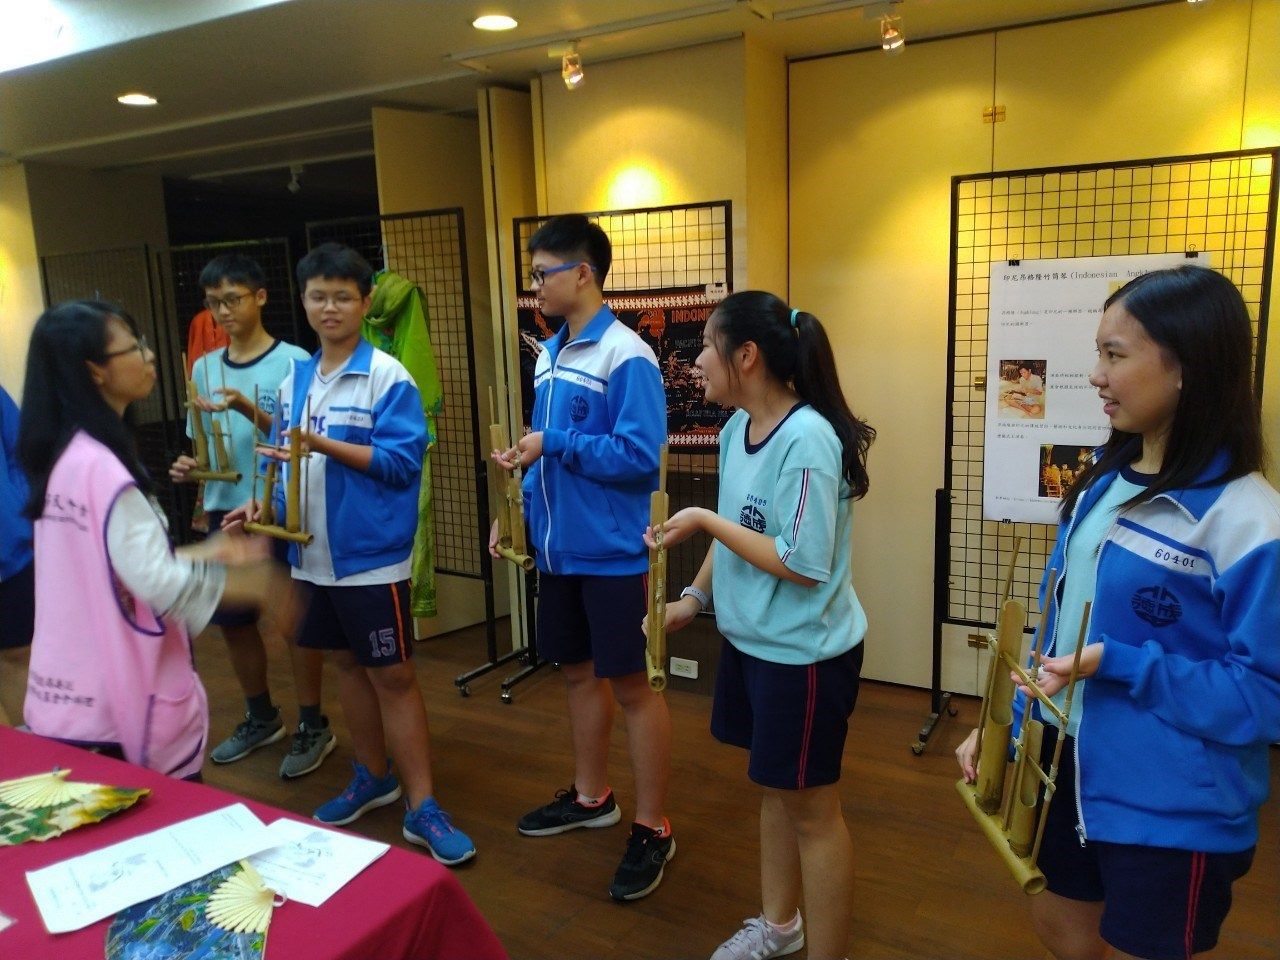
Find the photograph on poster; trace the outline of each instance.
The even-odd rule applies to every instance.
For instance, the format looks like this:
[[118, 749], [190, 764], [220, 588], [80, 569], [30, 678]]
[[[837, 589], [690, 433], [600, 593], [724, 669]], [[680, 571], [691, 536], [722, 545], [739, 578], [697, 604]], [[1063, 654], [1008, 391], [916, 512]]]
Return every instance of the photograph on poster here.
[[1043, 359], [1033, 360], [1015, 359], [1000, 361], [1000, 373], [998, 407], [1000, 419], [1027, 419], [1042, 420], [1045, 416], [1045, 389], [1047, 361]]
[[1060, 500], [1073, 483], [1091, 462], [1094, 448], [1086, 445], [1043, 444], [1040, 448], [1040, 467], [1038, 497], [1047, 499]]

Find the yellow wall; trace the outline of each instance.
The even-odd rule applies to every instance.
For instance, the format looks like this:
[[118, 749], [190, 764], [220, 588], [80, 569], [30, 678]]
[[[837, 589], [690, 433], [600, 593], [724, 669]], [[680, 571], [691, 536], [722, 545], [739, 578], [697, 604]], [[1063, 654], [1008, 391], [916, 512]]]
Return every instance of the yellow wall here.
[[587, 77], [580, 88], [569, 92], [556, 74], [545, 75], [541, 84], [540, 113], [533, 118], [542, 140], [547, 213], [622, 209], [728, 199], [733, 203], [734, 285], [741, 286], [747, 276], [746, 179], [745, 50], [740, 39], [598, 64], [585, 63]]
[[0, 383], [19, 403], [25, 374], [25, 359], [31, 328], [43, 305], [35, 237], [28, 194], [26, 172], [22, 165], [0, 165]]
[[856, 413], [867, 418], [880, 434], [870, 452], [871, 492], [854, 507], [854, 581], [871, 623], [864, 675], [920, 685], [928, 683], [934, 490], [941, 485], [945, 390], [950, 176], [988, 167], [991, 129], [980, 121], [992, 87], [992, 37], [976, 36], [912, 47], [902, 57], [854, 56], [794, 64], [791, 71], [791, 285], [793, 301], [818, 316], [828, 328], [845, 393]]
[[744, 85], [745, 137], [744, 143], [746, 188], [745, 204], [734, 209], [735, 225], [744, 221], [746, 234], [746, 273], [738, 278], [737, 289], [757, 288], [773, 292], [788, 299], [787, 232], [785, 228], [787, 213], [787, 66], [785, 60], [776, 50], [748, 39], [745, 43]]
[[[1280, 16], [1274, 3], [1228, 0], [1201, 10], [1178, 4], [917, 45], [892, 58], [875, 51], [793, 64], [790, 72], [791, 278], [793, 299], [830, 323], [843, 385], [854, 406], [882, 431], [871, 455], [872, 493], [855, 511], [855, 581], [868, 611], [870, 627], [866, 676], [927, 686], [932, 628], [933, 492], [943, 479], [949, 237], [949, 186], [951, 176], [1022, 167], [1098, 162], [1274, 145], [1280, 86], [1275, 54], [1280, 45]], [[1280, 338], [1273, 331], [1266, 422], [1275, 446]], [[991, 127], [980, 120], [994, 90], [1009, 119]]]
[[[378, 106], [373, 111], [373, 128], [380, 210], [384, 214], [463, 207], [474, 343], [471, 359], [481, 398], [494, 381], [489, 285], [479, 128], [476, 120]], [[438, 617], [418, 621], [419, 636], [433, 636], [483, 621], [485, 615], [483, 585], [478, 580], [437, 574]], [[474, 488], [467, 482], [449, 495], [470, 500], [474, 495]], [[437, 357], [443, 357], [448, 345], [436, 343]], [[505, 613], [505, 592], [499, 591], [500, 612]]]

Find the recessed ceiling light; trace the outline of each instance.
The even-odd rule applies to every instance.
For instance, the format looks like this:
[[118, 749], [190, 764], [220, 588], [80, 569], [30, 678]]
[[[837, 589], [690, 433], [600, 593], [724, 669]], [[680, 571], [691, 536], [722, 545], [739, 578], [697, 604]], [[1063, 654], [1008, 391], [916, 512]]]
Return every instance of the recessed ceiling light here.
[[480, 30], [493, 31], [504, 31], [513, 29], [518, 26], [517, 20], [509, 16], [497, 14], [478, 16], [472, 23], [473, 27]]
[[153, 106], [159, 102], [153, 97], [144, 93], [138, 92], [130, 92], [117, 97], [118, 102], [125, 105], [136, 106]]

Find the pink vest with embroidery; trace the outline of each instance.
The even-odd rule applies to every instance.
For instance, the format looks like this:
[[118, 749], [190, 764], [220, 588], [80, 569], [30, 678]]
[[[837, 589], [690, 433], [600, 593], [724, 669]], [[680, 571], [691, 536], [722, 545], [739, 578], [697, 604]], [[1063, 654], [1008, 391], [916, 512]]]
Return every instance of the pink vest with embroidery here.
[[127, 761], [179, 778], [200, 771], [208, 727], [207, 697], [195, 669], [190, 639], [185, 624], [164, 619], [124, 587], [111, 566], [105, 528], [113, 503], [135, 480], [113, 453], [84, 432], [78, 432], [57, 461], [49, 478], [43, 515], [35, 523], [36, 612], [27, 694], [24, 707], [25, 720], [35, 733], [65, 741], [120, 745]]

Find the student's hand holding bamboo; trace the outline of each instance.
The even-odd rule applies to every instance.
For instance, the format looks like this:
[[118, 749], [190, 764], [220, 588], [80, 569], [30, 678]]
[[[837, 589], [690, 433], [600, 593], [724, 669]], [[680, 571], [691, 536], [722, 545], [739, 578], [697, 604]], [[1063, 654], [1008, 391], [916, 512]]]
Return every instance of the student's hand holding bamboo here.
[[[1041, 659], [1039, 672], [1035, 677], [1041, 692], [1048, 696], [1053, 696], [1066, 687], [1070, 677], [1074, 660], [1074, 654]], [[1078, 679], [1084, 679], [1093, 675], [1097, 670], [1103, 656], [1103, 644], [1099, 642], [1086, 645], [1080, 654]], [[1013, 678], [1019, 690], [1026, 696], [1030, 696], [1030, 692], [1014, 673]]]
[[191, 470], [195, 469], [198, 465], [197, 461], [192, 457], [187, 455], [180, 455], [171, 465], [169, 469], [169, 476], [174, 483], [183, 483], [190, 482], [188, 475]]
[[[699, 507], [688, 507], [679, 511], [663, 524], [663, 547], [668, 548], [679, 544], [706, 527], [707, 516], [715, 517], [714, 511]], [[645, 527], [644, 542], [649, 549], [657, 549], [658, 545], [654, 537], [653, 527]]]
[[[684, 628], [701, 612], [701, 606], [695, 598], [686, 596], [674, 601], [668, 601], [665, 605], [665, 632], [669, 634]], [[647, 634], [648, 628], [648, 615], [642, 619], [641, 630]]]
[[511, 473], [518, 468], [528, 468], [542, 456], [543, 450], [543, 435], [541, 431], [536, 431], [523, 436], [513, 447], [505, 451], [493, 450], [491, 456], [499, 466]]

